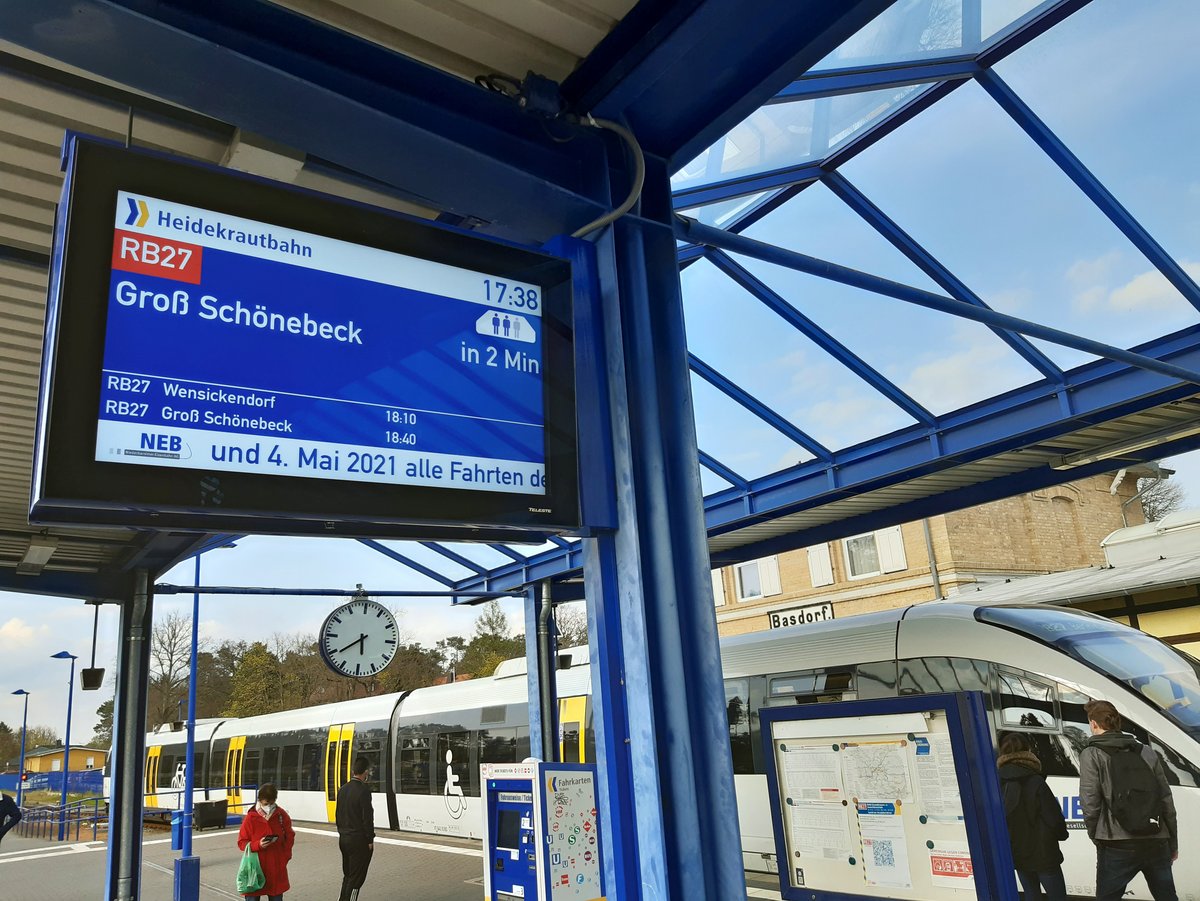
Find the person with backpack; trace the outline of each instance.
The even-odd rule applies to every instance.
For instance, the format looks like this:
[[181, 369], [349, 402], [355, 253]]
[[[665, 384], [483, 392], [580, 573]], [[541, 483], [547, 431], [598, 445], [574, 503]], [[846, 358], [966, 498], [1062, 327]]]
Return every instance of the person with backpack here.
[[1058, 844], [1069, 838], [1062, 809], [1041, 774], [1041, 762], [1034, 753], [1027, 737], [1020, 733], [1007, 733], [1001, 737], [997, 762], [1014, 866], [1026, 901], [1067, 901], [1065, 879], [1061, 867], [1064, 858]]
[[1080, 755], [1080, 796], [1087, 830], [1097, 849], [1096, 901], [1120, 901], [1135, 874], [1142, 873], [1155, 901], [1178, 901], [1171, 866], [1178, 856], [1178, 829], [1175, 807], [1162, 763], [1154, 751], [1122, 731], [1122, 718], [1110, 701], [1091, 701], [1084, 706], [1092, 733]]

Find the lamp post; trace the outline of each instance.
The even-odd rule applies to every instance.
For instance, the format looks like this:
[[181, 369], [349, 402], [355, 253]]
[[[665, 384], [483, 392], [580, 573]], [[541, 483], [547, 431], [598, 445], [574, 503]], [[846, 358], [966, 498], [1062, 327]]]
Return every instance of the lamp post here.
[[18, 780], [17, 787], [17, 803], [18, 807], [22, 807], [23, 795], [23, 788], [25, 772], [25, 758], [27, 723], [28, 701], [29, 692], [23, 689], [19, 689], [12, 692], [13, 695], [24, 696], [24, 709], [22, 725], [22, 733]]
[[63, 779], [59, 823], [59, 841], [64, 841], [66, 837], [66, 811], [68, 787], [70, 744], [70, 734], [73, 693], [74, 672], [76, 656], [66, 651], [61, 651], [50, 656], [55, 659], [67, 659], [71, 661], [70, 668], [68, 702], [64, 747], [63, 772]]
[[[192, 630], [191, 639], [186, 748], [185, 781], [185, 792], [183, 810], [183, 825], [181, 858], [188, 858], [192, 856], [192, 845], [194, 806], [193, 798], [194, 794], [195, 776], [194, 772], [197, 689], [199, 594], [198, 590], [193, 593]], [[201, 552], [195, 556], [195, 586], [199, 589], [201, 576]]]

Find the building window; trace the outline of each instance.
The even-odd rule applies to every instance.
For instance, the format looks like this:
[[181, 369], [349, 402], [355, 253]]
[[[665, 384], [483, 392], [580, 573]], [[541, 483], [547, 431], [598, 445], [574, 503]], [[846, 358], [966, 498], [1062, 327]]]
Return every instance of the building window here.
[[905, 570], [907, 566], [900, 526], [890, 528], [851, 537], [842, 541], [848, 574], [851, 579], [862, 578]]
[[93, 769], [95, 766], [95, 760], [94, 756], [88, 756], [85, 760], [85, 769]]
[[739, 565], [734, 568], [739, 601], [751, 600], [776, 595], [781, 593], [778, 559], [775, 555]]
[[51, 772], [57, 772], [62, 770], [62, 760], [58, 759], [51, 760]]

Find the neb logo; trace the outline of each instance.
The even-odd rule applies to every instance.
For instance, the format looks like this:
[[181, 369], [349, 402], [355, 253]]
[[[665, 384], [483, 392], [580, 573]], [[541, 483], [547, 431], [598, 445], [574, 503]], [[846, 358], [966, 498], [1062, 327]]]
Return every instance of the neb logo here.
[[127, 225], [133, 225], [140, 228], [144, 227], [149, 216], [149, 210], [148, 206], [144, 200], [135, 200], [132, 198], [127, 198], [129, 209], [129, 214], [124, 224]]
[[141, 433], [140, 449], [145, 450], [179, 452], [182, 446], [182, 441], [181, 437], [174, 435], [147, 433]]

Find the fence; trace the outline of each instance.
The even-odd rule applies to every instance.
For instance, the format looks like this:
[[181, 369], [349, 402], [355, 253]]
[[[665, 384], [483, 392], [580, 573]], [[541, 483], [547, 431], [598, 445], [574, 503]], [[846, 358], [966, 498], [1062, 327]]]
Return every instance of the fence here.
[[[101, 794], [103, 790], [103, 774], [101, 770], [94, 769], [66, 773], [68, 792], [80, 794]], [[62, 791], [64, 774], [60, 771], [47, 773], [30, 773], [22, 791]], [[15, 791], [15, 785], [9, 790]]]
[[101, 825], [107, 822], [107, 804], [104, 798], [94, 798], [70, 803], [66, 807], [52, 806], [23, 809], [22, 819], [14, 829], [18, 835], [52, 840], [59, 838], [60, 832], [66, 840], [74, 841], [87, 840], [90, 832], [90, 840], [95, 841]]

